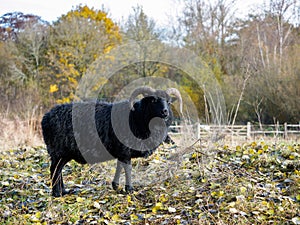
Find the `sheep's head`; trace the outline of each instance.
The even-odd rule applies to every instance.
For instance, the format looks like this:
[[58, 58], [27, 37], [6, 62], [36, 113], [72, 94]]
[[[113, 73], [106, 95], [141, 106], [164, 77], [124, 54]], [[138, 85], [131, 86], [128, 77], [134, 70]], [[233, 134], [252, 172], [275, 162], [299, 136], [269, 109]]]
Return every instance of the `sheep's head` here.
[[[138, 95], [143, 95], [144, 97], [141, 101], [147, 105], [148, 106], [149, 106], [150, 113], [154, 116], [163, 118], [167, 118], [172, 112], [170, 112], [170, 104], [175, 101], [178, 100], [180, 105], [180, 113], [182, 113], [182, 99], [179, 91], [175, 88], [170, 88], [165, 91], [161, 90], [156, 90], [150, 87], [145, 86], [137, 88], [133, 91], [129, 100], [131, 110], [133, 111], [135, 110], [134, 105], [134, 101]], [[174, 96], [175, 98], [171, 97]]]

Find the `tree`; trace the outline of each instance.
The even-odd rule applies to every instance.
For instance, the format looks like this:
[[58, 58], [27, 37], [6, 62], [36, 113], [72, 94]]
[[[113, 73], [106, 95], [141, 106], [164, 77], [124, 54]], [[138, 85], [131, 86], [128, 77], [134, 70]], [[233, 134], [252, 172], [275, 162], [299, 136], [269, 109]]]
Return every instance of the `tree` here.
[[[219, 83], [222, 85], [224, 79], [224, 75], [227, 74], [226, 65], [227, 56], [225, 55], [227, 50], [227, 40], [230, 35], [229, 30], [234, 18], [234, 7], [235, 1], [223, 0], [214, 1], [194, 0], [178, 0], [178, 2], [184, 5], [181, 14], [178, 18], [178, 27], [173, 29], [174, 33], [173, 36], [180, 37], [179, 41], [180, 45], [190, 50], [195, 54], [203, 59], [203, 60], [209, 67]], [[198, 104], [199, 115], [203, 115], [205, 104], [205, 97], [203, 91], [196, 92], [197, 89], [189, 84], [187, 92], [193, 97], [193, 102]], [[202, 74], [200, 70], [198, 74]]]
[[129, 15], [129, 16], [122, 29], [125, 34], [126, 38], [137, 41], [153, 40], [157, 40], [160, 38], [161, 34], [159, 30], [157, 29], [155, 21], [147, 16], [144, 11], [142, 6], [137, 6], [133, 8], [133, 13]]
[[11, 13], [7, 13], [0, 17], [0, 36], [2, 41], [11, 40], [16, 40], [18, 33], [22, 32], [29, 24], [42, 24], [46, 25], [49, 24], [45, 21], [41, 19], [41, 17], [31, 14], [24, 14], [21, 12], [13, 12]]
[[95, 10], [86, 6], [80, 6], [60, 17], [57, 22], [55, 22], [50, 32], [48, 56], [50, 62], [49, 67], [50, 68], [49, 75], [44, 79], [47, 79], [48, 89], [55, 97], [60, 102], [70, 102], [74, 97], [74, 93], [79, 81], [86, 71], [89, 66], [96, 60], [99, 55], [104, 54], [119, 43], [121, 39], [118, 26], [114, 24], [112, 20], [108, 18], [107, 13], [101, 10]]
[[1, 106], [2, 106], [0, 109], [1, 111], [7, 108], [7, 103], [9, 102], [10, 98], [12, 95], [11, 90], [12, 92], [11, 85], [11, 72], [10, 68], [13, 63], [13, 58], [4, 42], [0, 42], [0, 98], [2, 103]]
[[157, 62], [149, 61], [149, 55], [155, 51], [159, 56], [160, 49], [150, 49], [146, 41], [152, 41], [159, 42], [160, 32], [157, 28], [154, 20], [148, 17], [141, 6], [136, 6], [138, 7], [133, 8], [133, 11], [128, 17], [121, 27], [122, 33], [122, 37], [124, 46], [128, 43], [132, 41], [137, 44], [142, 53], [138, 56], [140, 61], [134, 62], [130, 65], [128, 65], [120, 70], [110, 78], [110, 82], [105, 85], [105, 89], [101, 93], [101, 98], [106, 98], [109, 96], [111, 97], [120, 92], [121, 89], [132, 81], [141, 77], [146, 78], [144, 77], [158, 76], [161, 72], [163, 65], [160, 64], [160, 58], [157, 58]]
[[[299, 57], [299, 47], [298, 29], [297, 25], [292, 23], [290, 11], [295, 6], [293, 1], [277, 0], [270, 3], [269, 7], [263, 7], [263, 10], [256, 9], [256, 14], [249, 15], [248, 19], [236, 21], [235, 28], [231, 30], [234, 37], [229, 44], [231, 51], [226, 52], [229, 60], [227, 64], [230, 74], [234, 75], [226, 85], [234, 87], [234, 84], [238, 81], [243, 80], [243, 72], [246, 68], [251, 75], [245, 93], [244, 101], [242, 105], [242, 113], [240, 119], [260, 120], [265, 123], [272, 123], [278, 120], [282, 122], [297, 122], [299, 115], [299, 105], [297, 101], [299, 94], [299, 75], [298, 77], [299, 66], [295, 62]], [[260, 115], [256, 117], [257, 113], [254, 112], [260, 112]]]
[[179, 19], [179, 29], [182, 34], [182, 39], [184, 42], [184, 46], [194, 51], [205, 58], [209, 59], [207, 56], [214, 58], [219, 55], [222, 56], [222, 51], [224, 51], [225, 41], [228, 36], [228, 30], [233, 20], [234, 14], [234, 10], [235, 1], [221, 0], [214, 2], [209, 2], [201, 0], [187, 0], [183, 1], [184, 5], [182, 15]]
[[136, 41], [139, 46], [143, 49], [144, 54], [141, 62], [136, 63], [132, 68], [132, 73], [143, 77], [152, 76], [160, 69], [160, 64], [156, 62], [147, 62], [147, 53], [154, 49], [149, 49], [145, 41], [160, 41], [160, 31], [157, 29], [155, 21], [147, 16], [144, 12], [143, 8], [140, 6], [136, 6], [138, 7], [133, 8], [133, 13], [129, 15], [129, 16], [122, 29], [124, 33], [124, 39], [128, 41], [132, 40]]
[[41, 20], [39, 16], [28, 14], [24, 14], [20, 12], [13, 13], [8, 13], [2, 16], [0, 19], [1, 34], [2, 40], [5, 44], [5, 45], [9, 46], [8, 50], [14, 57], [15, 63], [10, 67], [15, 79], [20, 81], [23, 83], [28, 83], [37, 78], [39, 70], [41, 70], [42, 65], [45, 53], [48, 28], [49, 24], [45, 21]]
[[9, 109], [19, 111], [23, 105], [26, 111], [39, 101], [37, 93], [40, 91], [39, 82], [40, 77], [39, 74], [42, 71], [45, 64], [45, 57], [48, 29], [48, 23], [42, 20], [37, 16], [29, 14], [24, 14], [20, 12], [13, 13], [7, 13], [0, 18], [1, 49], [5, 51], [5, 55], [0, 58], [1, 70], [1, 94], [4, 94], [5, 104], [13, 106]]

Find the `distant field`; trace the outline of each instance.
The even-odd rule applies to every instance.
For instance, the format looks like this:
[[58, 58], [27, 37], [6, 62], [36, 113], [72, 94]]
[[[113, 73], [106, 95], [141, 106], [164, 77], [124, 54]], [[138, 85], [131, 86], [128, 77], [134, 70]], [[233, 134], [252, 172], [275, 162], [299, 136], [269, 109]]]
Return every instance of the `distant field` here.
[[156, 154], [147, 159], [141, 159], [134, 161], [133, 180], [137, 190], [132, 194], [117, 193], [113, 191], [110, 184], [114, 173], [115, 161], [89, 166], [81, 166], [73, 161], [65, 167], [64, 174], [67, 188], [73, 190], [74, 194], [55, 199], [50, 196], [49, 158], [46, 151], [43, 147], [35, 148], [30, 147], [13, 149], [0, 152], [0, 224], [7, 224], [300, 224], [300, 143], [268, 142], [249, 142], [235, 146], [217, 145], [211, 147], [195, 145], [184, 155], [173, 154], [181, 151], [180, 147], [172, 146], [162, 146]]

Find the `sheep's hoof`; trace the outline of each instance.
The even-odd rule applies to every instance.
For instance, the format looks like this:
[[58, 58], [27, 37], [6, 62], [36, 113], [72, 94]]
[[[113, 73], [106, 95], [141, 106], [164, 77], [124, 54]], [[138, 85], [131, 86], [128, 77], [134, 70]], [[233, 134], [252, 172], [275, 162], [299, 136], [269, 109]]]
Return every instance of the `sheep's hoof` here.
[[134, 188], [130, 185], [125, 185], [125, 189], [126, 193], [132, 193], [134, 190]]
[[53, 191], [52, 194], [53, 197], [61, 197], [65, 195], [70, 193], [71, 192], [64, 189], [63, 191]]
[[61, 193], [57, 192], [52, 192], [52, 196], [55, 197], [61, 197], [63, 195]]
[[112, 186], [115, 191], [117, 191], [119, 188], [119, 184], [115, 182], [112, 182]]

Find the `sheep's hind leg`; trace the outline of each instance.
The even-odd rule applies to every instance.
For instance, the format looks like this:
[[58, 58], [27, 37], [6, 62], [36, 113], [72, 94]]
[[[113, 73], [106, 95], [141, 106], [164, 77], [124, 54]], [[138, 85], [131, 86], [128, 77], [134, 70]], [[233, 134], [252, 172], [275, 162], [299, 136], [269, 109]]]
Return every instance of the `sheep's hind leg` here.
[[122, 161], [121, 163], [118, 159], [117, 161], [117, 165], [116, 170], [112, 184], [112, 186], [114, 190], [118, 190], [119, 188], [119, 182], [120, 176], [122, 169]]
[[52, 159], [51, 161], [51, 165], [50, 169], [52, 182], [52, 195], [55, 197], [59, 197], [64, 195], [68, 193], [65, 189], [64, 187], [62, 175], [62, 169], [64, 165], [69, 161], [62, 158], [58, 160], [56, 159]]

